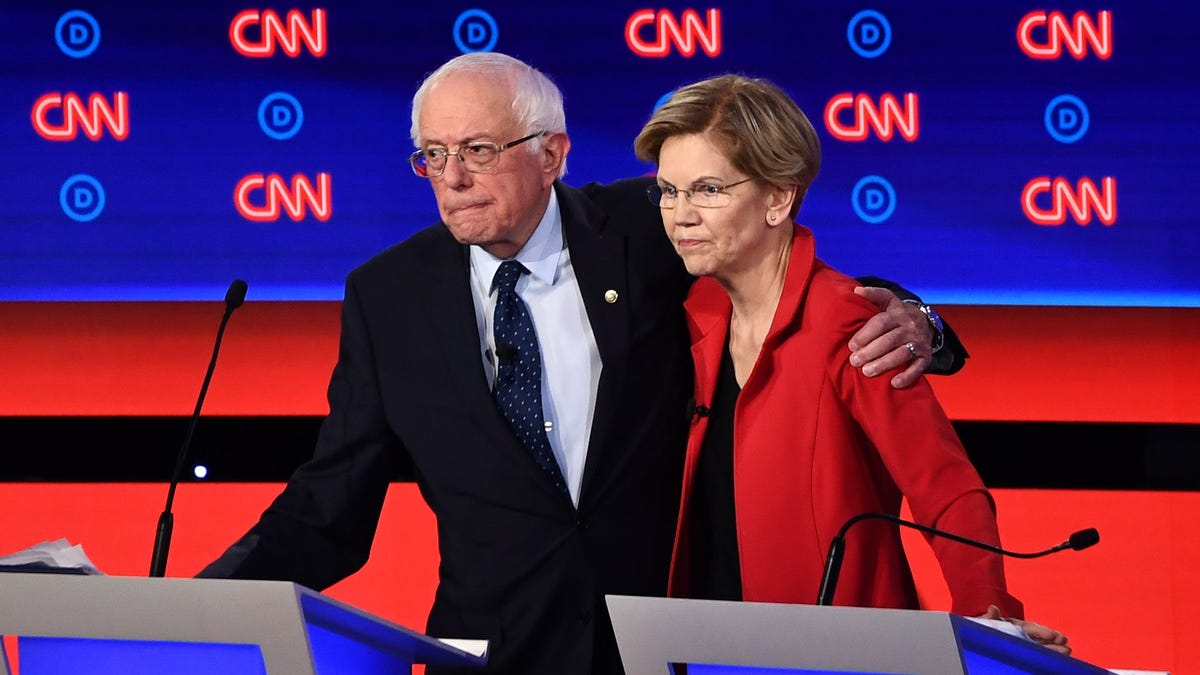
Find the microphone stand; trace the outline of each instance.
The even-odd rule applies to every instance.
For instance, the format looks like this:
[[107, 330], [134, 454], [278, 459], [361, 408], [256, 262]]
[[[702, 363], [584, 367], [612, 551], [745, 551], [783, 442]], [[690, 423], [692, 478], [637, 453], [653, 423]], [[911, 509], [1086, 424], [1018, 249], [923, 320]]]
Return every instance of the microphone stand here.
[[845, 536], [850, 527], [863, 520], [871, 519], [884, 520], [903, 526], [912, 528], [931, 535], [942, 537], [961, 543], [1011, 557], [1028, 559], [1040, 557], [1066, 549], [1081, 550], [1099, 542], [1099, 532], [1092, 528], [1073, 533], [1068, 540], [1045, 550], [1031, 553], [1009, 551], [993, 545], [971, 539], [952, 533], [902, 519], [892, 514], [868, 512], [851, 517], [840, 529], [831, 542], [827, 556], [816, 604], [822, 606], [830, 606], [835, 592], [845, 547]]
[[164, 577], [173, 529], [172, 507], [177, 486], [186, 461], [190, 444], [215, 367], [224, 331], [233, 311], [243, 304], [247, 288], [246, 281], [236, 280], [230, 285], [225, 298], [225, 310], [219, 326], [213, 351], [183, 443], [177, 456], [169, 487], [165, 507], [158, 520], [149, 574], [150, 577]]

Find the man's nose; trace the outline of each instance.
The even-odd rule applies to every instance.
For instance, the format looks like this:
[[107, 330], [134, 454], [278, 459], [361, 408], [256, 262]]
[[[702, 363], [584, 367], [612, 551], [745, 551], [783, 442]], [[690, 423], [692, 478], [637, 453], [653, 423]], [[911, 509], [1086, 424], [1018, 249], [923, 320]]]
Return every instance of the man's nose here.
[[473, 181], [470, 172], [466, 170], [465, 165], [460, 155], [455, 154], [447, 157], [446, 162], [446, 166], [441, 177], [446, 182], [447, 186], [454, 188], [467, 187], [471, 185]]

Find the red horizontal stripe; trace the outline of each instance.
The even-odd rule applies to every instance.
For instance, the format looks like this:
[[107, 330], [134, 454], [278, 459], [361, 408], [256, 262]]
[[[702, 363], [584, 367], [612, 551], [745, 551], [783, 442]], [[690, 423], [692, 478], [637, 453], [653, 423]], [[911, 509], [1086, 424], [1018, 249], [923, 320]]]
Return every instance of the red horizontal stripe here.
[[[1200, 358], [1200, 309], [987, 306], [943, 306], [940, 311], [962, 337], [972, 355], [965, 369], [956, 376], [932, 378], [936, 389], [951, 418], [963, 420], [1200, 423]], [[154, 303], [0, 303], [0, 358], [5, 386], [0, 387], [0, 415], [191, 415], [209, 359], [223, 308], [221, 303], [158, 302]], [[323, 394], [336, 356], [340, 304], [335, 302], [247, 302], [230, 320], [204, 411], [214, 415], [323, 415], [327, 410]]]

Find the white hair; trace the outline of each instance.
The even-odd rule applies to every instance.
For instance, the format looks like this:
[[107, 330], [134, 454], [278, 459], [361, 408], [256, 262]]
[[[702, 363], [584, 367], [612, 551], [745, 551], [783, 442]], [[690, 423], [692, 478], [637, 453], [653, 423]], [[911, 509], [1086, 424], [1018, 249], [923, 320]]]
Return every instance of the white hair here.
[[[435, 85], [452, 75], [460, 73], [482, 74], [508, 85], [512, 93], [511, 113], [526, 134], [542, 132], [557, 133], [567, 131], [562, 93], [548, 77], [533, 67], [515, 58], [499, 52], [470, 52], [451, 59], [426, 77], [413, 96], [410, 135], [415, 147], [421, 148], [423, 144], [419, 131], [419, 117], [424, 98]], [[529, 152], [535, 152], [541, 148], [541, 136], [527, 143]], [[565, 157], [559, 172], [560, 178], [566, 173]], [[464, 100], [463, 105], [471, 105]]]

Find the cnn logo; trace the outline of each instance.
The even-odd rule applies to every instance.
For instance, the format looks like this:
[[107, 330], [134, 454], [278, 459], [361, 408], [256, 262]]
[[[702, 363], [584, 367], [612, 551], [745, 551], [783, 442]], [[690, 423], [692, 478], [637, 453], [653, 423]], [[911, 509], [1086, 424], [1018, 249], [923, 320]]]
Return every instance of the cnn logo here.
[[1065, 223], [1069, 211], [1076, 223], [1082, 226], [1090, 224], [1094, 218], [1107, 227], [1113, 225], [1117, 218], [1117, 187], [1115, 177], [1103, 177], [1098, 184], [1090, 178], [1083, 178], [1074, 185], [1061, 176], [1053, 179], [1047, 176], [1040, 176], [1028, 181], [1022, 192], [1022, 208], [1027, 218], [1034, 224], [1044, 226], [1059, 226]]
[[127, 92], [116, 92], [111, 102], [99, 93], [90, 94], [86, 102], [78, 95], [71, 92], [66, 93], [52, 92], [42, 96], [34, 103], [31, 113], [31, 119], [34, 129], [43, 139], [54, 141], [70, 141], [76, 139], [81, 130], [87, 138], [95, 142], [104, 136], [106, 130], [115, 140], [124, 141], [129, 135], [129, 97]]
[[278, 174], [267, 174], [255, 173], [243, 177], [236, 186], [233, 197], [235, 208], [245, 219], [257, 222], [276, 222], [285, 214], [292, 220], [298, 222], [304, 219], [309, 210], [318, 221], [327, 222], [332, 214], [332, 179], [329, 173], [318, 173], [315, 183], [303, 174], [294, 174], [290, 183]]
[[722, 39], [720, 23], [720, 9], [706, 9], [706, 21], [701, 20], [700, 14], [691, 9], [684, 10], [678, 20], [670, 11], [642, 9], [629, 16], [625, 30], [626, 42], [631, 51], [642, 57], [661, 58], [669, 55], [672, 44], [682, 56], [691, 58], [695, 53], [697, 45], [710, 57], [717, 57], [722, 52]]
[[1113, 51], [1113, 31], [1111, 11], [1099, 11], [1094, 19], [1083, 11], [1076, 12], [1070, 23], [1062, 12], [1033, 11], [1025, 15], [1018, 24], [1017, 41], [1022, 51], [1032, 59], [1049, 60], [1060, 58], [1065, 51], [1077, 60], [1083, 60], [1091, 50], [1102, 60], [1110, 58]]
[[865, 94], [840, 93], [831, 98], [827, 104], [824, 113], [826, 128], [833, 137], [841, 141], [860, 142], [866, 140], [872, 131], [881, 140], [889, 143], [897, 133], [905, 140], [911, 142], [919, 137], [920, 129], [917, 93], [903, 93], [903, 104], [892, 94], [884, 93], [877, 102]]
[[327, 51], [327, 32], [326, 10], [315, 8], [307, 19], [301, 11], [293, 9], [288, 11], [285, 20], [272, 10], [247, 9], [237, 14], [230, 24], [229, 35], [232, 46], [241, 55], [253, 58], [267, 58], [275, 55], [278, 46], [290, 57], [294, 58], [300, 55], [303, 46], [316, 58], [323, 57]]

